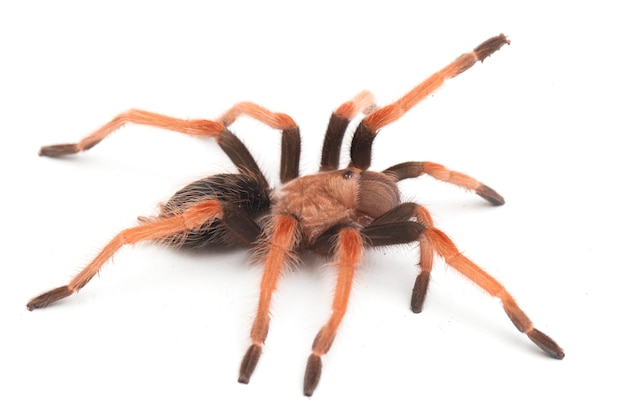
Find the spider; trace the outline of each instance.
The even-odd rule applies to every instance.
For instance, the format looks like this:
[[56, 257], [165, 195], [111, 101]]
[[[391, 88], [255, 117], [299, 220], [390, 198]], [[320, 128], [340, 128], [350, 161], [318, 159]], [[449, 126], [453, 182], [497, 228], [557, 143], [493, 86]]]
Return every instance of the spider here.
[[[55, 157], [77, 153], [91, 148], [125, 123], [149, 125], [203, 138], [213, 137], [238, 169], [238, 173], [217, 174], [195, 181], [174, 194], [154, 218], [140, 218], [140, 225], [120, 231], [91, 262], [67, 284], [33, 298], [26, 306], [30, 310], [45, 307], [81, 290], [121, 246], [144, 241], [155, 241], [179, 247], [201, 248], [235, 246], [254, 248], [263, 255], [264, 264], [257, 311], [250, 333], [250, 345], [242, 359], [238, 382], [247, 384], [259, 360], [269, 329], [271, 299], [281, 274], [299, 253], [307, 250], [333, 259], [338, 271], [330, 318], [315, 337], [305, 370], [303, 395], [311, 396], [318, 385], [322, 369], [322, 356], [328, 352], [346, 311], [356, 268], [368, 248], [417, 242], [419, 247], [419, 270], [412, 293], [410, 308], [415, 313], [422, 312], [435, 252], [448, 264], [502, 302], [503, 308], [516, 327], [550, 356], [561, 360], [565, 353], [555, 341], [537, 329], [502, 285], [461, 253], [447, 235], [434, 226], [430, 214], [424, 207], [412, 202], [402, 202], [397, 182], [426, 174], [473, 192], [495, 206], [504, 204], [504, 198], [491, 188], [469, 176], [432, 162], [403, 162], [379, 172], [370, 171], [372, 144], [379, 130], [396, 120], [449, 79], [465, 71], [510, 42], [502, 33], [483, 42], [471, 52], [462, 55], [415, 87], [397, 101], [378, 108], [370, 92], [364, 91], [341, 105], [332, 113], [323, 144], [319, 173], [299, 177], [300, 141], [299, 128], [289, 115], [273, 112], [249, 101], [237, 104], [216, 120], [184, 120], [140, 110], [123, 112], [101, 128], [77, 143], [41, 147], [40, 155]], [[273, 190], [245, 145], [227, 127], [241, 115], [254, 118], [275, 129], [282, 131], [280, 174], [281, 186]], [[350, 149], [350, 162], [347, 168], [339, 169], [340, 150], [345, 132], [351, 120], [362, 112], [364, 116], [354, 131]]]

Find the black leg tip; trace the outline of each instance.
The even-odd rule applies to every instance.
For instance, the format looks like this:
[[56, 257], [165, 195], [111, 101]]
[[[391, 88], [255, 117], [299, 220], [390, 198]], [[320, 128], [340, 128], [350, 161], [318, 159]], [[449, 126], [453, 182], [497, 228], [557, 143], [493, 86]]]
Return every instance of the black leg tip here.
[[421, 313], [423, 309], [424, 304], [430, 278], [430, 273], [424, 271], [419, 274], [417, 278], [412, 292], [411, 303], [411, 309], [413, 313]]
[[482, 61], [489, 56], [501, 48], [504, 44], [510, 44], [510, 42], [505, 35], [501, 34], [491, 38], [484, 42], [474, 49], [474, 51], [477, 55], [479, 61]]
[[483, 184], [481, 184], [475, 191], [477, 195], [478, 195], [486, 200], [491, 204], [495, 206], [502, 206], [505, 202], [504, 198], [501, 195], [491, 188]]
[[304, 383], [304, 395], [308, 397], [312, 396], [319, 382], [321, 376], [322, 366], [322, 362], [320, 356], [313, 353], [309, 356], [307, 363], [305, 374]]
[[244, 384], [248, 384], [251, 376], [254, 371], [259, 359], [262, 352], [261, 346], [257, 345], [251, 345], [248, 349], [242, 360], [238, 382]]
[[563, 359], [565, 355], [563, 349], [552, 339], [548, 336], [542, 332], [536, 329], [533, 329], [527, 333], [528, 337], [547, 354], [552, 357], [559, 360]]
[[62, 286], [47, 292], [36, 297], [29, 301], [26, 306], [29, 311], [36, 309], [45, 307], [74, 293], [68, 286]]
[[80, 151], [80, 150], [76, 144], [59, 144], [57, 145], [51, 145], [42, 147], [39, 152], [39, 156], [57, 157], [67, 155], [74, 154]]

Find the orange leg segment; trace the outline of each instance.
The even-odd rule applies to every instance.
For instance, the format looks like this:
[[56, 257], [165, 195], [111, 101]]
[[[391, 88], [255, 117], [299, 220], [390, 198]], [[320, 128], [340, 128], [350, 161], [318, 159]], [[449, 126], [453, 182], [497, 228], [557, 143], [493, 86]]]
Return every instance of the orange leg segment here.
[[242, 115], [245, 115], [253, 118], [267, 125], [272, 128], [284, 130], [285, 129], [295, 128], [298, 126], [293, 119], [286, 114], [282, 113], [273, 112], [255, 103], [249, 102], [240, 102], [223, 114], [218, 120], [226, 126], [231, 124]]
[[556, 342], [539, 330], [535, 329], [531, 321], [528, 317], [519, 307], [509, 292], [495, 279], [459, 252], [457, 248], [447, 235], [435, 228], [428, 228], [424, 233], [433, 246], [434, 250], [445, 259], [448, 264], [481, 287], [491, 295], [500, 299], [507, 314], [519, 331], [526, 334], [531, 340], [548, 354], [557, 359], [562, 359], [564, 356], [564, 351]]
[[361, 259], [363, 248], [363, 244], [361, 236], [357, 230], [350, 228], [345, 228], [339, 232], [337, 245], [336, 262], [338, 269], [337, 282], [332, 307], [332, 314], [325, 326], [319, 331], [313, 343], [312, 352], [308, 359], [304, 380], [304, 396], [311, 396], [318, 385], [321, 375], [322, 365], [321, 356], [327, 353], [331, 346], [340, 324], [346, 312], [356, 268]]
[[213, 121], [200, 119], [192, 120], [179, 119], [142, 110], [132, 109], [128, 111], [120, 114], [102, 127], [77, 143], [52, 145], [42, 147], [39, 155], [55, 157], [76, 153], [90, 149], [114, 131], [128, 123], [152, 126], [195, 136], [204, 137], [212, 137], [217, 136], [225, 129], [222, 123]]
[[67, 285], [51, 290], [32, 299], [27, 305], [28, 310], [45, 307], [76, 292], [86, 285], [107, 261], [124, 245], [137, 243], [141, 241], [162, 239], [175, 234], [197, 228], [208, 222], [221, 216], [222, 212], [221, 205], [216, 201], [206, 201], [192, 207], [179, 215], [165, 218], [161, 217], [144, 224], [124, 230], [114, 237], [96, 257], [75, 277]]
[[372, 93], [366, 90], [364, 90], [348, 101], [344, 103], [335, 110], [334, 114], [342, 118], [350, 120], [356, 116], [359, 113], [369, 114], [376, 106]]
[[257, 364], [262, 352], [262, 347], [269, 331], [271, 299], [277, 285], [279, 277], [293, 250], [297, 243], [298, 237], [298, 222], [294, 217], [285, 215], [278, 215], [274, 226], [263, 274], [261, 281], [260, 295], [257, 312], [250, 334], [251, 345], [244, 356], [240, 369], [239, 382], [247, 384]]

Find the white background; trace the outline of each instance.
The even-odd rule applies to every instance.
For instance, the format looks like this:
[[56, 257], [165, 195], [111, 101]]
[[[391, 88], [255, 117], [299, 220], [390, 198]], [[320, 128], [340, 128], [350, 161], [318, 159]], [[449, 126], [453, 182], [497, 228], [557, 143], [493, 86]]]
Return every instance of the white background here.
[[[0, 5], [0, 115], [3, 255], [0, 288], [0, 414], [5, 415], [245, 415], [335, 415], [343, 412], [394, 415], [573, 415], [623, 415], [623, 351], [623, 245], [624, 43], [623, 14], [609, 2], [437, 2], [437, 7], [387, 1], [300, 5], [295, 2], [115, 2], [21, 2], [19, 6]], [[508, 203], [495, 209], [473, 195], [427, 178], [403, 183], [404, 198], [422, 202], [465, 253], [502, 281], [537, 325], [566, 349], [563, 361], [551, 360], [515, 329], [497, 302], [438, 261], [423, 314], [415, 315], [408, 310], [417, 254], [413, 245], [370, 253], [361, 267], [349, 310], [333, 347], [325, 358], [321, 384], [312, 399], [302, 396], [302, 378], [312, 339], [328, 317], [333, 285], [333, 269], [311, 255], [281, 282], [273, 304], [273, 321], [264, 353], [248, 387], [235, 382], [256, 305], [260, 267], [246, 265], [248, 254], [239, 251], [198, 255], [147, 245], [123, 249], [80, 294], [47, 309], [29, 312], [23, 306], [34, 295], [67, 282], [117, 231], [135, 224], [136, 216], [153, 214], [157, 204], [184, 184], [201, 176], [234, 169], [214, 143], [145, 127], [126, 127], [87, 153], [59, 160], [37, 157], [40, 145], [76, 141], [127, 108], [140, 108], [178, 117], [215, 118], [237, 101], [250, 100], [289, 114], [300, 124], [304, 140], [302, 173], [315, 172], [329, 112], [366, 87], [384, 104], [397, 99], [418, 82], [484, 40], [503, 31], [512, 43], [452, 81], [376, 137], [373, 170], [408, 160], [432, 160], [477, 177], [503, 194]], [[247, 119], [233, 125], [275, 184], [279, 151], [278, 133]]]

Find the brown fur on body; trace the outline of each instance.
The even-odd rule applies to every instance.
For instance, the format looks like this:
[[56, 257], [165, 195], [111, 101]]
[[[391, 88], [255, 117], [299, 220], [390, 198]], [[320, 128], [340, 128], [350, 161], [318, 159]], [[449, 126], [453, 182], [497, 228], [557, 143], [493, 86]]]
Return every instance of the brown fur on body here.
[[324, 172], [297, 178], [284, 185], [275, 192], [273, 198], [273, 215], [290, 215], [299, 220], [304, 245], [308, 246], [323, 232], [333, 226], [339, 224], [351, 225], [360, 228], [370, 225], [371, 221], [400, 203], [400, 195], [395, 180], [388, 175], [353, 168]]
[[[256, 219], [269, 211], [270, 205], [270, 196], [268, 191], [252, 176], [245, 174], [220, 174], [198, 180], [186, 186], [174, 194], [167, 202], [162, 205], [159, 217], [166, 218], [180, 214], [199, 203], [204, 201], [213, 200], [219, 201], [228, 209], [241, 211], [251, 218]], [[241, 243], [231, 235], [219, 217], [209, 221], [198, 228], [184, 231], [160, 240], [163, 244], [194, 249], [211, 248], [236, 245]]]

